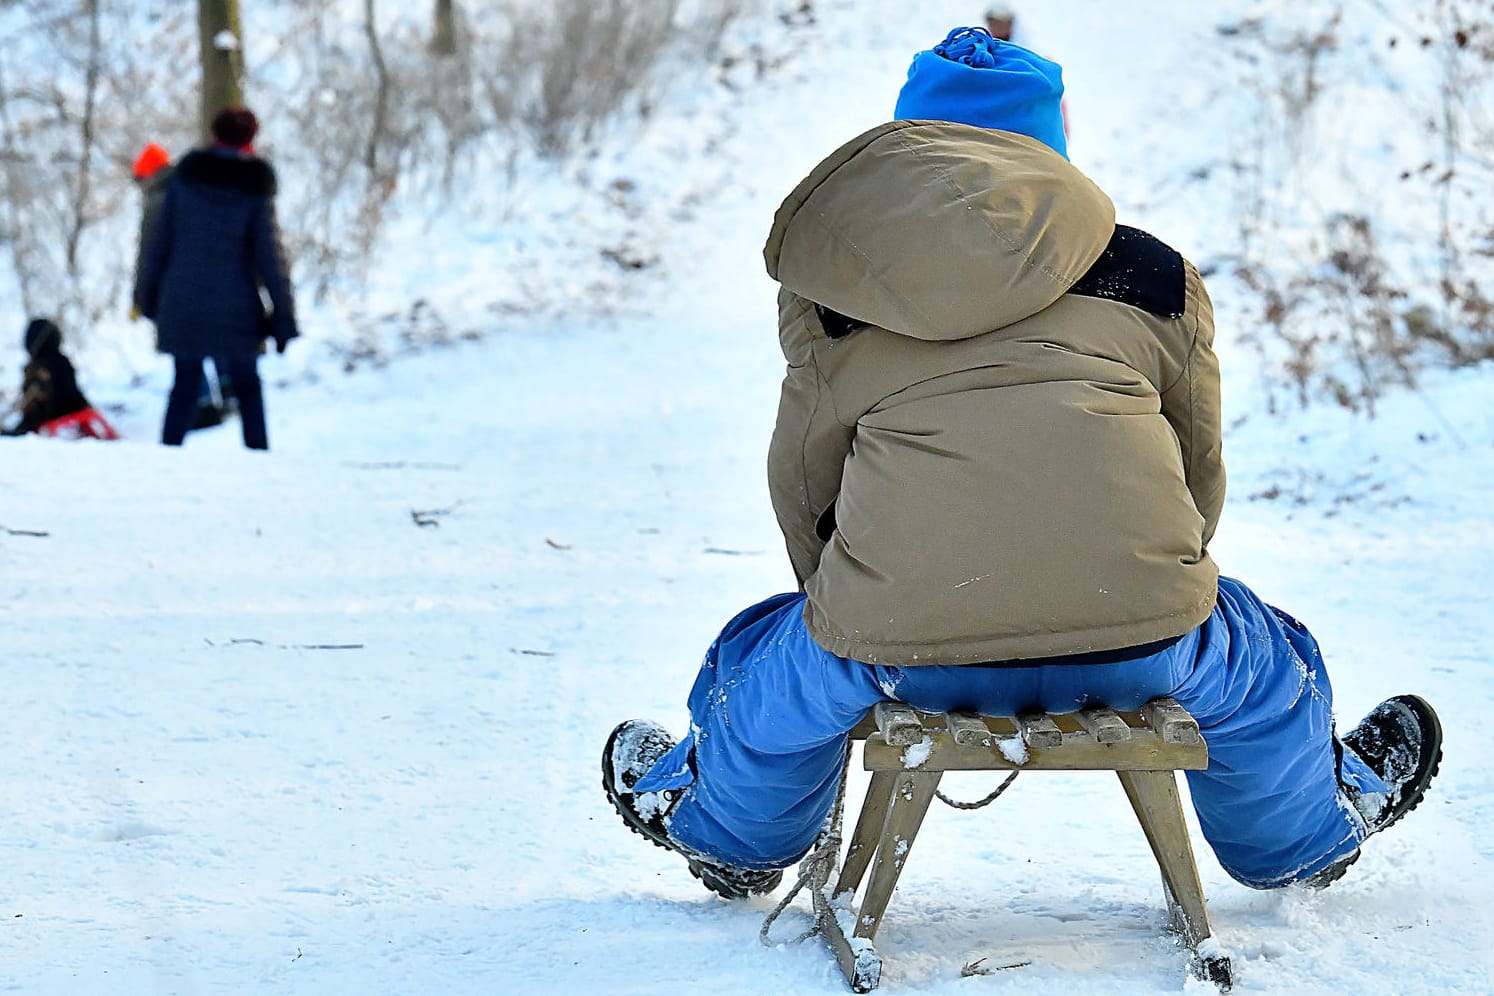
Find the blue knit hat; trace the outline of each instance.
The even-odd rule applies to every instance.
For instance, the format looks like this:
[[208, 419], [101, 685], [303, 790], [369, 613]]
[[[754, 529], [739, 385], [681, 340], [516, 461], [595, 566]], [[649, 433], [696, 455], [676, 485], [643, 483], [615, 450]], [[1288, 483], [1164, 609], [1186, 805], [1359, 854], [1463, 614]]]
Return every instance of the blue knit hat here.
[[937, 47], [915, 54], [894, 111], [895, 120], [939, 120], [1014, 132], [1037, 139], [1067, 158], [1061, 103], [1063, 88], [1061, 66], [1020, 46], [995, 39], [983, 28], [955, 28]]

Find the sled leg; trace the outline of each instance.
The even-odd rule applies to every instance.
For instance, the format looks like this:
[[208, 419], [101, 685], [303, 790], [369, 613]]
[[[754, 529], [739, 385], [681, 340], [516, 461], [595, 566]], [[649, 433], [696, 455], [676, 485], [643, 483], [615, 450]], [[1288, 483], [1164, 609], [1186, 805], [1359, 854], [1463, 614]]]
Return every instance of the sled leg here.
[[848, 936], [842, 922], [836, 918], [833, 911], [827, 910], [817, 914], [816, 930], [825, 938], [852, 991], [858, 993], [868, 993], [879, 985], [882, 965], [882, 960], [868, 939]]
[[1160, 868], [1174, 924], [1185, 945], [1193, 952], [1193, 971], [1198, 977], [1213, 982], [1225, 993], [1232, 987], [1232, 967], [1227, 956], [1207, 956], [1199, 953], [1199, 944], [1213, 934], [1183, 812], [1175, 775], [1172, 771], [1117, 771], [1118, 776], [1134, 809]]
[[875, 935], [942, 775], [940, 771], [895, 773], [891, 799], [880, 837], [870, 879], [856, 918], [855, 936], [871, 940]]
[[877, 771], [872, 773], [870, 782], [834, 893], [836, 897], [848, 891], [853, 892], [858, 888], [876, 853], [878, 840], [882, 832], [888, 810], [892, 801], [892, 790], [896, 772]]

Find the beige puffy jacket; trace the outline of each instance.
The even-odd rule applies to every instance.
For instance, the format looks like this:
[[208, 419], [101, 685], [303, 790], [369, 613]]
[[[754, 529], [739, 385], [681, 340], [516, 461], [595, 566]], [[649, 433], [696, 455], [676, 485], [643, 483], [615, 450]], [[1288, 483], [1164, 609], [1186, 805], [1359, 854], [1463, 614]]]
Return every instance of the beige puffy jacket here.
[[861, 661], [903, 665], [996, 662], [1127, 648], [1181, 635], [1204, 621], [1214, 605], [1218, 570], [1206, 551], [1225, 497], [1211, 303], [1194, 267], [1144, 232], [1116, 226], [1109, 198], [1064, 158], [1025, 136], [949, 123], [899, 121], [874, 128], [834, 152], [795, 189], [777, 213], [765, 251], [769, 273], [780, 282], [780, 338], [788, 364], [769, 460], [771, 496], [797, 576], [808, 596], [806, 616], [811, 635], [828, 651]]

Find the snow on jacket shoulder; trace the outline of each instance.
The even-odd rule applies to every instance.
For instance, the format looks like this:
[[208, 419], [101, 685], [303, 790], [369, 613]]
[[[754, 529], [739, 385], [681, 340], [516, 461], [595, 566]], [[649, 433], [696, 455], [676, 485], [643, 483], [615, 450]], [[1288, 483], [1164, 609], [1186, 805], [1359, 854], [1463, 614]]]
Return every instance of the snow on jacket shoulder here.
[[788, 364], [769, 460], [770, 491], [796, 573], [809, 597], [805, 615], [812, 636], [829, 651], [857, 660], [905, 665], [1021, 660], [1139, 646], [1184, 634], [1207, 618], [1216, 597], [1217, 569], [1206, 551], [1224, 499], [1212, 309], [1197, 271], [1177, 253], [1147, 234], [1115, 225], [1110, 199], [1064, 158], [1025, 136], [955, 124], [902, 121], [874, 128], [833, 153], [796, 188], [777, 213], [765, 252], [769, 273], [780, 282], [780, 337]]

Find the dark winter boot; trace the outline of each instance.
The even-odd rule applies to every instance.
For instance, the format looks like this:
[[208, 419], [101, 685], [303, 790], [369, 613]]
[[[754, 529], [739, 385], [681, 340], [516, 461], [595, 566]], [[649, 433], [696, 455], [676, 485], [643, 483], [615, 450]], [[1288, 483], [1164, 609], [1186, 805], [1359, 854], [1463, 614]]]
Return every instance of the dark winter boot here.
[[205, 404], [199, 403], [194, 413], [191, 427], [193, 431], [219, 426], [224, 420], [224, 413], [223, 409], [212, 403]]
[[602, 758], [603, 786], [608, 797], [629, 828], [661, 847], [677, 852], [686, 858], [691, 872], [710, 890], [727, 899], [738, 899], [770, 892], [783, 878], [780, 870], [762, 871], [738, 868], [709, 857], [681, 844], [669, 836], [668, 818], [681, 792], [672, 790], [635, 794], [631, 789], [676, 743], [662, 727], [644, 720], [629, 720], [616, 727], [607, 741]]
[[[1345, 785], [1344, 792], [1365, 821], [1367, 837], [1391, 826], [1420, 803], [1439, 767], [1442, 754], [1442, 731], [1437, 715], [1428, 702], [1415, 695], [1400, 695], [1382, 702], [1352, 730], [1341, 738], [1344, 749], [1352, 751], [1388, 785], [1388, 792], [1362, 794]], [[1309, 887], [1322, 888], [1339, 879], [1360, 856], [1357, 849], [1303, 881]]]

